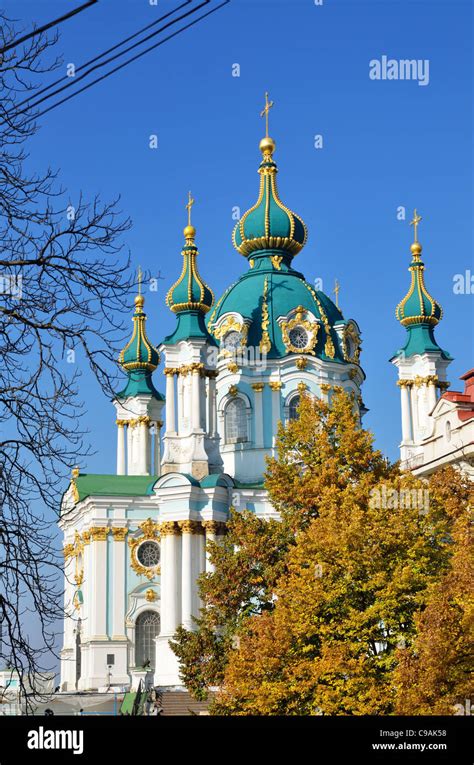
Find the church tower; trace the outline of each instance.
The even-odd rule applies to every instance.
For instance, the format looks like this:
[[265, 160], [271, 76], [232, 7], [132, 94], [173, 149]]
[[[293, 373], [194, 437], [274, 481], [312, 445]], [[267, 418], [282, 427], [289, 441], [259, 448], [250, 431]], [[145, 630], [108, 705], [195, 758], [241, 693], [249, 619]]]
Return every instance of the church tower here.
[[132, 337], [120, 354], [119, 363], [128, 376], [126, 387], [115, 397], [114, 403], [117, 413], [117, 475], [159, 475], [160, 467], [160, 430], [162, 425], [161, 414], [165, 399], [155, 388], [152, 381], [152, 374], [159, 364], [160, 358], [158, 351], [151, 343], [147, 337], [145, 325], [147, 317], [143, 310], [145, 299], [141, 292], [141, 270], [139, 270], [139, 293], [135, 298], [135, 312], [133, 318], [133, 330]]
[[214, 299], [213, 291], [202, 280], [197, 267], [198, 250], [195, 243], [196, 231], [191, 224], [191, 210], [194, 200], [189, 192], [188, 208], [188, 224], [184, 229], [183, 265], [180, 277], [168, 292], [166, 300], [168, 307], [177, 317], [177, 324], [173, 333], [165, 338], [160, 348], [165, 354], [166, 366], [164, 372], [166, 379], [166, 430], [164, 438], [163, 473], [178, 472], [187, 473], [199, 480], [211, 473], [221, 473], [222, 463], [219, 452], [219, 438], [216, 428], [216, 413], [215, 409], [217, 344], [206, 328], [204, 317], [212, 306]]
[[450, 385], [446, 380], [446, 370], [452, 359], [448, 353], [440, 348], [434, 336], [434, 329], [443, 316], [440, 304], [429, 293], [424, 282], [424, 264], [421, 258], [422, 246], [418, 240], [418, 225], [422, 219], [415, 210], [411, 224], [414, 228], [414, 241], [411, 247], [412, 259], [409, 269], [411, 276], [411, 283], [406, 295], [396, 308], [396, 317], [407, 332], [405, 344], [390, 361], [398, 368], [399, 379], [397, 383], [400, 389], [401, 399], [402, 438], [400, 446], [401, 467], [407, 469], [416, 468], [423, 460], [423, 451], [422, 442], [431, 435], [433, 424], [430, 415], [435, 406], [440, 393]]
[[[277, 143], [268, 135], [268, 113], [273, 104], [266, 93], [265, 106], [260, 116], [265, 116], [266, 132], [260, 143], [259, 183], [257, 200], [241, 217], [234, 229], [233, 242], [246, 267], [240, 278], [225, 291], [209, 314], [206, 326], [219, 345], [217, 391], [217, 417], [225, 472], [244, 486], [263, 486], [266, 458], [274, 454], [278, 424], [298, 417], [298, 406], [303, 392], [330, 402], [334, 390], [340, 387], [354, 396], [354, 405], [360, 416], [365, 412], [360, 389], [365, 376], [360, 364], [361, 341], [359, 328], [353, 319], [345, 319], [341, 310], [323, 291], [308, 281], [293, 262], [307, 242], [307, 228], [302, 219], [281, 200], [277, 185], [278, 168], [274, 158]], [[246, 494], [242, 503], [249, 501]]]

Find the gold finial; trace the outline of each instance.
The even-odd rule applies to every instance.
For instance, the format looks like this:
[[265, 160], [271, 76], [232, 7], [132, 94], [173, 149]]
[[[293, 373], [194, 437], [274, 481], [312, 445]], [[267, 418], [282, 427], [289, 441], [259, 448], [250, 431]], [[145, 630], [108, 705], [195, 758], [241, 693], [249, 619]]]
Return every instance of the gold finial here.
[[410, 223], [414, 228], [414, 241], [411, 246], [411, 251], [414, 257], [414, 260], [418, 260], [422, 250], [422, 246], [418, 241], [418, 226], [422, 218], [417, 212], [415, 207], [414, 213], [414, 217]]
[[185, 206], [188, 212], [188, 225], [185, 227], [184, 232], [185, 239], [190, 242], [194, 240], [196, 232], [195, 228], [191, 225], [191, 213], [192, 207], [196, 200], [192, 197], [191, 190], [188, 193], [188, 201]]
[[339, 308], [339, 303], [338, 296], [339, 298], [340, 285], [337, 279], [335, 281], [334, 293], [336, 298], [336, 307]]
[[268, 92], [265, 92], [265, 108], [261, 111], [260, 115], [261, 117], [265, 116], [266, 130], [265, 136], [268, 140], [269, 136], [268, 130], [269, 114], [269, 110], [273, 107], [274, 103], [273, 101], [269, 101], [269, 96]]
[[76, 479], [78, 478], [80, 473], [79, 468], [80, 467], [76, 466], [72, 469], [72, 479]]
[[136, 307], [136, 312], [140, 311], [143, 307], [145, 300], [142, 294], [142, 287], [143, 273], [140, 265], [139, 264], [137, 271], [138, 293], [135, 298], [134, 303]]
[[414, 211], [414, 216], [410, 224], [414, 226], [414, 243], [418, 243], [418, 235], [417, 230], [418, 226], [422, 219], [422, 217], [417, 214], [417, 212], [416, 207]]

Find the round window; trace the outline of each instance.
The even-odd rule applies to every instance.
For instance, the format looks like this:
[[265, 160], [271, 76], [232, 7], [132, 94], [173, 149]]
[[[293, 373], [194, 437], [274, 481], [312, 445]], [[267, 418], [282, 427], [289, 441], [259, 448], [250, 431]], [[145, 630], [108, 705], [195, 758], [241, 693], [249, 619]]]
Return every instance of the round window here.
[[230, 350], [234, 350], [238, 348], [241, 342], [241, 333], [233, 330], [227, 333], [224, 338], [223, 342], [225, 349]]
[[139, 563], [145, 567], [149, 568], [157, 566], [160, 560], [160, 547], [158, 543], [153, 541], [145, 541], [138, 547], [137, 556]]
[[290, 330], [289, 335], [289, 339], [292, 346], [301, 349], [306, 348], [308, 344], [308, 334], [304, 328], [300, 326], [297, 326]]

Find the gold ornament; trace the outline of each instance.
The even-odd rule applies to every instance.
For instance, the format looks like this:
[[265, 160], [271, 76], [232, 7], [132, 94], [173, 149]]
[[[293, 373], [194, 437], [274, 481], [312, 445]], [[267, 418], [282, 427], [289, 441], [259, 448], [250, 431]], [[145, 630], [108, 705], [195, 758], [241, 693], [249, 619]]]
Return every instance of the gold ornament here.
[[283, 385], [284, 384], [280, 381], [271, 381], [270, 383], [269, 381], [269, 386], [271, 389], [271, 390], [276, 392], [280, 391]]
[[147, 602], [152, 602], [156, 601], [157, 597], [156, 592], [152, 589], [150, 588], [146, 590], [145, 595]]
[[262, 392], [264, 389], [265, 385], [266, 384], [262, 382], [259, 382], [251, 384], [252, 389], [256, 392]]
[[[283, 341], [288, 351], [295, 353], [306, 353], [314, 355], [313, 349], [316, 345], [317, 341], [319, 327], [318, 323], [303, 319], [307, 312], [301, 305], [296, 308], [296, 313], [293, 319], [287, 322], [285, 321], [281, 322], [281, 326]], [[298, 348], [291, 343], [290, 336], [291, 330], [297, 327], [302, 327], [306, 332], [308, 336], [308, 340], [307, 345], [303, 348]]]
[[158, 542], [160, 538], [159, 525], [150, 518], [138, 525], [142, 535], [138, 537], [129, 537], [128, 542], [130, 549], [130, 563], [134, 571], [140, 576], [145, 576], [150, 580], [160, 573], [160, 565], [149, 567], [143, 566], [138, 559], [138, 549], [143, 542], [148, 541], [153, 541]]
[[268, 331], [269, 323], [269, 314], [267, 302], [268, 282], [268, 277], [265, 277], [263, 293], [262, 312], [262, 320], [261, 322], [262, 336], [259, 347], [262, 353], [267, 354], [271, 348], [271, 343]]

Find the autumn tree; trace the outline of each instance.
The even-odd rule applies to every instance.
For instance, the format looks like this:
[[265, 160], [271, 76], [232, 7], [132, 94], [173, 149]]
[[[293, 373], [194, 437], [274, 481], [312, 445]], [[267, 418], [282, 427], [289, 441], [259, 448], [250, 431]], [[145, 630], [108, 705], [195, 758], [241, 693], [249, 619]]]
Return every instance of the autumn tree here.
[[[265, 545], [265, 522], [243, 513], [231, 522], [230, 533], [223, 546], [212, 548], [215, 573], [203, 575], [201, 586], [205, 607], [194, 634], [181, 630], [178, 641], [185, 682], [195, 672], [190, 688], [204, 693], [212, 684], [221, 687], [211, 711], [218, 714], [392, 714], [396, 704], [395, 672], [401, 647], [411, 645], [416, 635], [416, 619], [428, 602], [431, 586], [448, 571], [453, 551], [452, 534], [461, 506], [466, 508], [467, 496], [463, 482], [452, 469], [428, 482], [399, 472], [398, 466], [391, 466], [373, 446], [372, 435], [361, 428], [351, 398], [341, 391], [335, 393], [330, 405], [304, 396], [299, 419], [280, 427], [276, 458], [269, 461], [266, 482], [270, 497], [281, 518], [273, 545]], [[261, 550], [274, 550], [254, 593], [249, 587], [253, 554], [249, 542], [258, 526]]]
[[[428, 591], [426, 608], [415, 616], [416, 633], [412, 644], [398, 651], [398, 664], [394, 677], [396, 696], [395, 710], [401, 715], [434, 714], [444, 715], [469, 713], [465, 703], [474, 704], [474, 682], [472, 671], [474, 664], [474, 550], [472, 528], [472, 513], [466, 504], [465, 488], [457, 481], [451, 486], [460, 488], [451, 538], [452, 554], [447, 570], [441, 578], [433, 583]], [[449, 475], [439, 474], [432, 479], [432, 490], [446, 492], [445, 480]]]
[[228, 659], [239, 640], [239, 628], [246, 618], [274, 610], [276, 583], [287, 575], [287, 551], [295, 545], [295, 534], [305, 528], [313, 517], [317, 517], [325, 496], [337, 503], [355, 480], [363, 481], [367, 487], [374, 486], [381, 477], [390, 475], [393, 470], [379, 452], [372, 448], [372, 436], [361, 428], [352, 399], [339, 393], [330, 406], [321, 400], [304, 400], [302, 416], [287, 427], [280, 425], [277, 449], [277, 458], [269, 461], [266, 483], [273, 505], [280, 515], [280, 520], [263, 520], [247, 511], [231, 513], [227, 534], [222, 542], [211, 543], [210, 550], [214, 571], [203, 574], [200, 579], [200, 591], [204, 606], [193, 632], [180, 627], [173, 645], [180, 662], [182, 677], [189, 690], [199, 698], [205, 698], [209, 688], [221, 684]]

